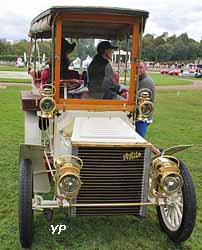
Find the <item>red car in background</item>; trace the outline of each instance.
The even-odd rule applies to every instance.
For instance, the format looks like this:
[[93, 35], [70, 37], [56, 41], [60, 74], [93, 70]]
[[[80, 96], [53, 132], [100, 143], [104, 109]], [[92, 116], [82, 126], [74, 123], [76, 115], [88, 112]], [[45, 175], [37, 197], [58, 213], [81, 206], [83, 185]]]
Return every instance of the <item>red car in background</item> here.
[[164, 74], [168, 74], [170, 70], [168, 69], [163, 69], [159, 71], [161, 72], [159, 73]]
[[159, 71], [161, 72], [159, 73], [164, 74], [173, 75], [178, 76], [180, 73], [180, 71], [176, 69], [171, 70], [169, 69], [163, 69]]
[[178, 76], [181, 72], [179, 70], [173, 69], [174, 70], [170, 70], [168, 74], [171, 75], [173, 75]]

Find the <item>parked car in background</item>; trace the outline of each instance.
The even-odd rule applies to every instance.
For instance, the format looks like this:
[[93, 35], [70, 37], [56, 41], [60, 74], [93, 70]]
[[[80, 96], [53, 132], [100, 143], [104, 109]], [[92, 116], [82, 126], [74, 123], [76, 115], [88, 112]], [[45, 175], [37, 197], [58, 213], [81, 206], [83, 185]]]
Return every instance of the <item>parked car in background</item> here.
[[195, 75], [196, 78], [202, 78], [202, 72], [196, 72]]
[[196, 72], [195, 74], [195, 72], [185, 71], [184, 71], [182, 75], [182, 76], [187, 77], [195, 77]]
[[160, 73], [163, 74], [174, 75], [178, 76], [181, 72], [180, 70], [176, 69], [171, 69], [173, 70], [167, 69], [164, 69], [160, 70]]
[[170, 70], [168, 69], [163, 69], [159, 71], [161, 72], [159, 73], [164, 74], [168, 74]]
[[172, 75], [179, 76], [181, 73], [179, 70], [175, 69], [171, 70], [168, 72], [168, 75]]

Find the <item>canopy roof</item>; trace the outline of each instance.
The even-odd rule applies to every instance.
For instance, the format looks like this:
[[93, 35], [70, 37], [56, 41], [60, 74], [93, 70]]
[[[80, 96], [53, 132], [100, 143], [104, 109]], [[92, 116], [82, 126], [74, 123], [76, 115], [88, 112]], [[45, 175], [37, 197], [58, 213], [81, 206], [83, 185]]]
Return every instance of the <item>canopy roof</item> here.
[[141, 17], [143, 22], [143, 28], [145, 25], [145, 21], [149, 14], [147, 11], [130, 9], [123, 8], [107, 7], [93, 7], [59, 6], [55, 6], [43, 12], [33, 19], [30, 29], [29, 36], [39, 38], [51, 38], [51, 27], [55, 16], [65, 13], [84, 14], [108, 15], [119, 16], [120, 18], [120, 23], [111, 23], [109, 25], [102, 21], [96, 22], [92, 21], [89, 16], [88, 20], [82, 22], [78, 20], [76, 21], [65, 22], [63, 25], [63, 32], [65, 36], [75, 38], [88, 38], [90, 37], [95, 38], [116, 39], [122, 36], [126, 33], [131, 33], [132, 29], [132, 26], [126, 23], [125, 24], [121, 23], [121, 19], [123, 16], [132, 17]]

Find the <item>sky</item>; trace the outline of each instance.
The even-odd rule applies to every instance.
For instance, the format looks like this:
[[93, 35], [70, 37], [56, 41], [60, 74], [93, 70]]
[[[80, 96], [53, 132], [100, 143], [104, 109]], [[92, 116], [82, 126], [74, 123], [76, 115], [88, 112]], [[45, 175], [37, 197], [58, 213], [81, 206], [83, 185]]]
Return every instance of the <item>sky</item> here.
[[140, 9], [148, 11], [150, 14], [146, 24], [145, 35], [147, 32], [156, 36], [160, 35], [164, 32], [168, 32], [169, 36], [174, 34], [178, 35], [187, 32], [190, 37], [198, 41], [200, 41], [202, 37], [202, 0], [138, 0], [121, 0], [123, 1], [115, 0], [73, 0], [32, 0], [1, 0], [0, 23], [1, 23], [0, 34], [0, 39], [15, 40], [28, 39], [28, 32], [32, 19], [40, 13], [52, 6], [66, 5], [87, 6], [107, 6], [122, 7], [136, 9]]

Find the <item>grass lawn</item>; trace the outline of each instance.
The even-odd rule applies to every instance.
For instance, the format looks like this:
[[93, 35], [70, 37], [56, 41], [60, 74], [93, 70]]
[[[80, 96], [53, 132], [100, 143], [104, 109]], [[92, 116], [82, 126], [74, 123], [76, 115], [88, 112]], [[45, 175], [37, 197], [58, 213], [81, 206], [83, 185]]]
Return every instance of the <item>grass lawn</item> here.
[[156, 73], [149, 72], [148, 75], [149, 73], [149, 75], [153, 80], [156, 86], [160, 86], [173, 85], [185, 85], [192, 84], [192, 80], [195, 80], [193, 79], [189, 79], [176, 76], [172, 76], [164, 74]]
[[[202, 91], [158, 91], [156, 99], [155, 110], [155, 119], [153, 124], [149, 128], [148, 138], [154, 143], [164, 148], [174, 145], [183, 144], [195, 144], [192, 148], [179, 154], [184, 160], [189, 167], [194, 180], [197, 193], [198, 203], [198, 211], [196, 227], [190, 239], [180, 245], [176, 245], [168, 239], [167, 235], [161, 232], [154, 208], [149, 208], [147, 217], [144, 219], [136, 218], [132, 216], [121, 217], [82, 218], [82, 217], [67, 219], [62, 211], [55, 211], [53, 222], [47, 222], [40, 212], [35, 213], [35, 232], [32, 250], [99, 250], [191, 250], [198, 250], [202, 249], [202, 204], [201, 200], [202, 188], [201, 182], [202, 178], [202, 163], [201, 159], [202, 145], [201, 112], [202, 114]], [[21, 111], [20, 94], [20, 90], [25, 89], [21, 87], [9, 87], [6, 89], [0, 89], [0, 162], [1, 183], [0, 188], [1, 195], [0, 210], [0, 250], [20, 250], [20, 246], [18, 237], [18, 174], [19, 170], [18, 163], [19, 143], [23, 143], [23, 112]], [[50, 228], [51, 223], [55, 226], [58, 224], [66, 224], [69, 228], [59, 235], [52, 235]]]
[[198, 81], [196, 80], [201, 81], [202, 81], [202, 78], [198, 78], [191, 76], [179, 76], [180, 79], [195, 80]]
[[[192, 84], [193, 80], [195, 80], [195, 78], [188, 79], [182, 78], [184, 77], [171, 76], [167, 75], [163, 75], [156, 73], [149, 73], [150, 76], [153, 80], [156, 86], [176, 85], [185, 85]], [[0, 78], [0, 82], [7, 82], [24, 83], [31, 83], [31, 79], [17, 78]], [[129, 81], [127, 79], [127, 81], [129, 85]], [[199, 78], [198, 80], [200, 80]], [[196, 79], [197, 81], [197, 78]]]
[[[193, 77], [188, 77], [172, 76], [164, 74], [165, 75], [158, 73], [160, 72], [155, 73], [153, 72], [148, 72], [148, 74], [153, 80], [156, 86], [161, 86], [178, 85], [184, 85], [193, 84], [191, 83], [195, 80], [201, 80]], [[131, 74], [127, 73], [127, 86], [129, 83], [129, 79], [130, 75]], [[124, 75], [122, 72], [121, 76], [122, 82], [123, 84], [124, 79]]]
[[0, 71], [27, 71], [27, 68], [22, 68], [12, 65], [0, 65]]
[[31, 83], [31, 79], [23, 78], [0, 78], [0, 82], [16, 83]]
[[[192, 84], [193, 80], [202, 80], [202, 79], [198, 79], [193, 77], [186, 77], [177, 76], [163, 75], [158, 72], [159, 73], [148, 72], [150, 73], [148, 73], [153, 80], [156, 86], [176, 85], [185, 85]], [[31, 79], [13, 78], [0, 78], [0, 82], [6, 82], [25, 83], [30, 83], [31, 81]], [[0, 71], [26, 71], [26, 68], [20, 68], [13, 66], [0, 65]], [[127, 73], [127, 86], [129, 83], [129, 73]], [[123, 72], [121, 75], [122, 79], [124, 76]]]

